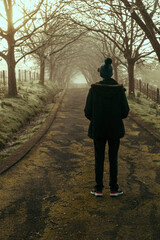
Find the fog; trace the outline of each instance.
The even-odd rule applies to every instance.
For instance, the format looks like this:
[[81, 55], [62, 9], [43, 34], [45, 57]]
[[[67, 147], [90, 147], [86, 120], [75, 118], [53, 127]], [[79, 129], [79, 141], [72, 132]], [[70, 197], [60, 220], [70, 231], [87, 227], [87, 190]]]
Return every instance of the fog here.
[[87, 87], [88, 85], [86, 79], [82, 73], [78, 71], [72, 75], [70, 79], [69, 87], [72, 87], [70, 88], [75, 87]]
[[[144, 64], [144, 65], [141, 69], [137, 70], [138, 73], [137, 74], [139, 79], [143, 80], [142, 81], [147, 83], [155, 87], [156, 87], [160, 88], [160, 65], [158, 64], [157, 66], [153, 63], [149, 65]], [[135, 68], [135, 72], [136, 74], [136, 70]]]
[[[8, 95], [17, 96], [17, 82], [20, 83], [21, 77], [18, 73], [21, 71], [25, 73], [25, 79], [27, 82], [26, 72], [35, 77], [29, 77], [29, 80], [35, 80], [43, 85], [47, 85], [49, 80], [58, 87], [65, 87], [70, 81], [70, 86], [79, 86], [90, 85], [100, 80], [99, 74], [97, 70], [107, 57], [111, 57], [114, 71], [114, 78], [120, 83], [124, 83], [129, 86], [129, 95], [134, 93], [134, 79], [142, 79], [143, 82], [147, 82], [156, 87], [160, 87], [159, 79], [160, 69], [158, 66], [159, 54], [159, 40], [158, 35], [159, 31], [157, 27], [159, 10], [157, 1], [144, 1], [146, 8], [141, 8], [137, 0], [134, 6], [128, 11], [123, 1], [67, 1], [54, 1], [49, 0], [41, 1], [37, 0], [33, 1], [27, 0], [23, 2], [19, 0], [9, 4], [10, 1], [0, 1], [1, 12], [0, 17], [1, 26], [0, 31], [0, 80], [3, 86], [8, 82]], [[143, 26], [131, 16], [134, 11], [144, 21]], [[147, 22], [143, 19], [144, 11], [147, 13], [152, 13]], [[144, 26], [148, 25], [149, 20], [152, 36], [148, 32]], [[8, 11], [14, 15], [9, 17]], [[6, 78], [7, 81], [2, 81]]]

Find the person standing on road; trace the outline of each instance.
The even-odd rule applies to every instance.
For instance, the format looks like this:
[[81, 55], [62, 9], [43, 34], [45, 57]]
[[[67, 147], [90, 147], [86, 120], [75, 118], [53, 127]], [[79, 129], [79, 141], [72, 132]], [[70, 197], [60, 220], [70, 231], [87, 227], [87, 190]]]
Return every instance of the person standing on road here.
[[113, 73], [112, 62], [112, 58], [107, 58], [101, 66], [99, 70], [100, 76], [104, 79], [96, 84], [92, 84], [88, 94], [84, 111], [86, 118], [90, 120], [90, 123], [88, 131], [88, 136], [94, 141], [95, 161], [95, 178], [96, 184], [94, 188], [90, 193], [96, 196], [103, 196], [103, 187], [104, 189], [103, 180], [105, 150], [106, 142], [108, 141], [109, 150], [108, 154], [109, 154], [110, 177], [109, 176], [110, 196], [115, 197], [122, 195], [123, 193], [119, 188], [117, 181], [118, 171], [118, 153], [120, 142], [120, 138], [124, 137], [125, 131], [123, 121], [122, 119], [126, 118], [129, 112], [129, 108], [124, 89], [123, 85], [119, 85], [112, 77]]

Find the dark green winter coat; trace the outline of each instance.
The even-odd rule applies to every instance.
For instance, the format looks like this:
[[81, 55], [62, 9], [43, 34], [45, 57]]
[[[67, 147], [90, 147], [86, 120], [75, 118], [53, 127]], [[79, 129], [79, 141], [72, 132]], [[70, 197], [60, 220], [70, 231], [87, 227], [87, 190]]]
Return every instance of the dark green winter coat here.
[[85, 115], [90, 121], [89, 129], [88, 132], [88, 136], [93, 139], [100, 139], [109, 138], [113, 139], [117, 138], [121, 138], [124, 136], [125, 132], [123, 121], [122, 119], [126, 118], [129, 112], [129, 108], [125, 93], [125, 90], [122, 85], [118, 85], [118, 84], [114, 79], [110, 78], [99, 82], [100, 83], [93, 84], [90, 89], [87, 97], [85, 109], [84, 108]]

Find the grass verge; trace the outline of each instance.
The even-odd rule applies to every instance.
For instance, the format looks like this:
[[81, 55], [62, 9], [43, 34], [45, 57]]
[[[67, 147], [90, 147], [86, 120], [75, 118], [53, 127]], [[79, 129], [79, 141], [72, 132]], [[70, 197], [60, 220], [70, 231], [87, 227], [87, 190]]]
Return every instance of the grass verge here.
[[14, 148], [18, 147], [20, 143], [22, 144], [30, 138], [39, 128], [45, 120], [49, 114], [55, 103], [55, 99], [57, 95], [60, 90], [56, 86], [50, 85], [49, 87], [39, 84], [35, 84], [29, 87], [27, 84], [23, 84], [19, 90], [18, 96], [14, 98], [6, 97], [2, 97], [0, 100], [0, 150], [1, 150], [0, 154], [0, 158], [6, 157], [9, 148]]
[[148, 123], [154, 127], [159, 131], [160, 131], [160, 105], [149, 99], [144, 95], [141, 93], [136, 91], [136, 97], [130, 98], [128, 98], [129, 106], [130, 106], [130, 110], [139, 117], [145, 122]]

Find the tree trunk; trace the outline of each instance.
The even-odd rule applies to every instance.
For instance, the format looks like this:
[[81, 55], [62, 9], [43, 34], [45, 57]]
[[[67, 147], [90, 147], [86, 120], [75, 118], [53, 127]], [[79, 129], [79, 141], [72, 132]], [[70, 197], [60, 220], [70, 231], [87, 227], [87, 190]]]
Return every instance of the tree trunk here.
[[52, 58], [51, 57], [50, 62], [49, 71], [50, 69], [49, 80], [52, 81], [53, 81], [53, 74], [54, 64], [52, 60]]
[[128, 70], [129, 84], [129, 96], [135, 96], [135, 92], [134, 77], [134, 72], [135, 60], [133, 59], [127, 59], [128, 65]]
[[45, 58], [42, 57], [40, 60], [40, 79], [39, 83], [43, 85], [44, 85], [44, 81], [45, 71]]
[[15, 72], [16, 63], [15, 62], [14, 45], [13, 41], [11, 41], [15, 38], [13, 36], [13, 39], [9, 41], [8, 42], [8, 54], [7, 58], [8, 70], [8, 94], [9, 96], [13, 96], [13, 97], [17, 95], [16, 77]]
[[118, 83], [118, 64], [117, 64], [113, 61], [114, 77], [115, 79]]

